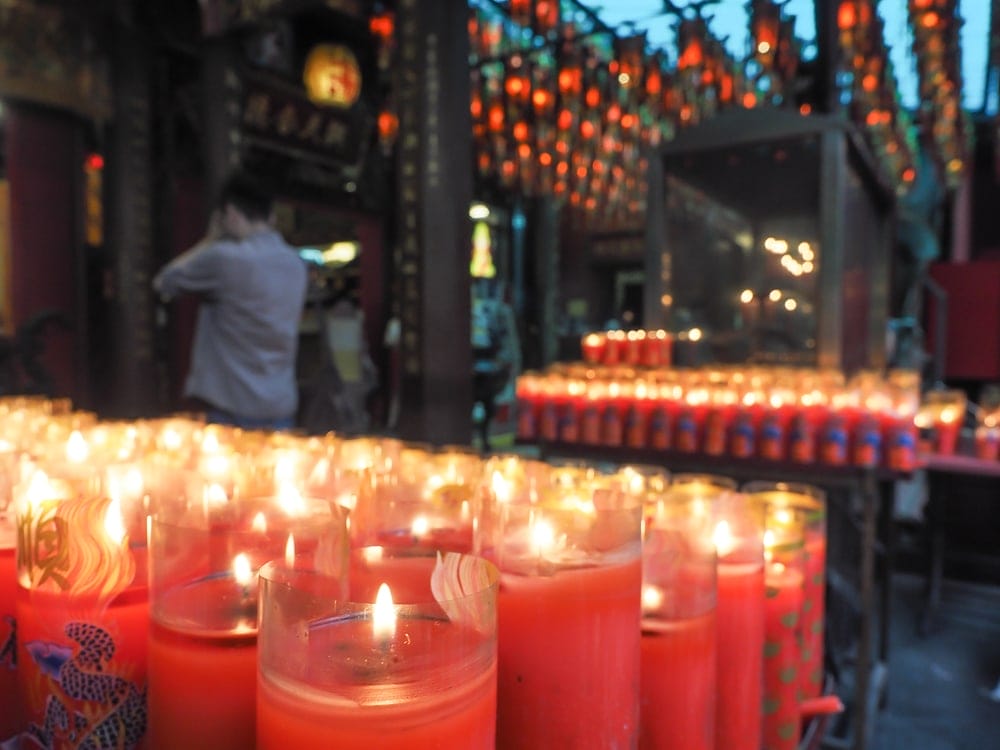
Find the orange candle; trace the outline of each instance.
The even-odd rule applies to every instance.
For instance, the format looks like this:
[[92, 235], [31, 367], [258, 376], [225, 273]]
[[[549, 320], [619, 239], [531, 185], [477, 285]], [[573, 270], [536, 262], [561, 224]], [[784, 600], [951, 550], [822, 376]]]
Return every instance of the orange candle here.
[[382, 557], [368, 560], [367, 581], [380, 581], [376, 590], [351, 578], [351, 603], [339, 602], [330, 578], [270, 563], [262, 572], [262, 604], [258, 690], [257, 747], [261, 750], [296, 748], [369, 747], [381, 750], [415, 750], [459, 747], [485, 750], [494, 746], [496, 721], [496, 569], [483, 559], [449, 553], [442, 558], [409, 558], [396, 565], [381, 566]]

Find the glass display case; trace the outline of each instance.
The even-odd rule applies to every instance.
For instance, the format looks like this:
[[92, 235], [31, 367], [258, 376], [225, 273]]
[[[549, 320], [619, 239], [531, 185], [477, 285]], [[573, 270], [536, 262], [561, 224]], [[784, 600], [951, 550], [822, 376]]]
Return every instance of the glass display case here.
[[888, 299], [889, 263], [894, 200], [852, 125], [839, 117], [772, 110], [742, 110], [724, 114], [684, 131], [660, 150], [660, 158], [652, 160], [647, 233], [644, 315], [648, 327], [663, 327], [697, 342], [705, 360], [723, 363], [779, 363], [852, 370], [884, 366]]

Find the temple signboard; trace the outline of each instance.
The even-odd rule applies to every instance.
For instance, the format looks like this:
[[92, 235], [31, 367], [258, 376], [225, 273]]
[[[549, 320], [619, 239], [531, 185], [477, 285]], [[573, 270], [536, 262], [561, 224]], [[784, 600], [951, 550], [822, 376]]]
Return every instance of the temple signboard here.
[[214, 36], [223, 34], [236, 27], [254, 24], [265, 20], [269, 17], [283, 15], [316, 8], [325, 8], [358, 18], [366, 17], [368, 3], [363, 0], [201, 0], [202, 33], [206, 36]]

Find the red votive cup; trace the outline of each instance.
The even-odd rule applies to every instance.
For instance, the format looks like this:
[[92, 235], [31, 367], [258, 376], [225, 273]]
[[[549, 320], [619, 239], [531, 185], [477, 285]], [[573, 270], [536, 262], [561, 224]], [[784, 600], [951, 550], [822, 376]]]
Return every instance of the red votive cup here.
[[362, 747], [386, 750], [462, 747], [481, 750], [494, 747], [496, 720], [497, 641], [496, 599], [497, 570], [485, 560], [449, 551], [436, 558], [408, 552], [399, 557], [378, 546], [356, 550], [351, 568], [350, 597], [342, 595], [340, 578], [271, 561], [261, 569], [261, 601], [257, 687], [256, 747], [260, 749]]
[[524, 501], [499, 503], [495, 533], [476, 535], [481, 549], [502, 571], [498, 602], [499, 626], [499, 659], [497, 748], [505, 749], [570, 747], [583, 750], [636, 746], [639, 728], [640, 598], [641, 580], [641, 505], [620, 489], [618, 483], [578, 467], [552, 471], [552, 483]]
[[639, 747], [655, 750], [674, 747], [689, 750], [714, 750], [716, 715], [716, 555], [712, 537], [710, 508], [706, 503], [686, 493], [672, 494], [668, 491], [662, 494], [651, 493], [647, 496], [643, 540], [643, 595], [640, 736]]

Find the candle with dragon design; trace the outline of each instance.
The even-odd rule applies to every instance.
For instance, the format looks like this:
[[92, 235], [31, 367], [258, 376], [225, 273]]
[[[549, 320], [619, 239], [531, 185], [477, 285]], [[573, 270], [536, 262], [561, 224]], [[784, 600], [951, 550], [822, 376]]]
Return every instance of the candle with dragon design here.
[[618, 481], [573, 468], [551, 473], [550, 484], [525, 501], [499, 502], [494, 535], [477, 535], [477, 547], [497, 562], [501, 573], [499, 598], [499, 659], [497, 748], [549, 747], [598, 748], [634, 746], [638, 736], [638, 711], [641, 565], [640, 505], [621, 491]]
[[495, 747], [497, 663], [496, 620], [497, 570], [483, 559], [451, 552], [436, 556], [381, 548], [366, 548], [353, 551], [349, 601], [337, 591], [339, 580], [310, 571], [289, 569], [277, 562], [268, 563], [261, 571], [261, 607], [259, 645], [257, 743], [259, 750], [281, 750], [285, 748], [362, 747], [384, 750], [414, 750], [461, 747], [475, 750]]
[[228, 499], [218, 485], [209, 485], [175, 506], [157, 508], [150, 529], [149, 741], [152, 748], [234, 750], [254, 747], [257, 620], [257, 571], [267, 560], [286, 558], [290, 567], [304, 565], [334, 577], [346, 575], [346, 510], [329, 502], [304, 498], [290, 486], [274, 497]]
[[668, 491], [647, 494], [643, 536], [643, 579], [642, 602], [640, 748], [683, 748], [687, 750], [714, 750], [716, 683], [716, 556], [711, 533], [711, 509], [706, 503], [689, 495], [673, 495]]
[[18, 682], [27, 735], [45, 747], [141, 747], [146, 730], [146, 664], [148, 611], [145, 586], [135, 581], [135, 567], [119, 499], [103, 494], [84, 494], [64, 481], [50, 479], [38, 469], [15, 492], [17, 527], [17, 566]]

